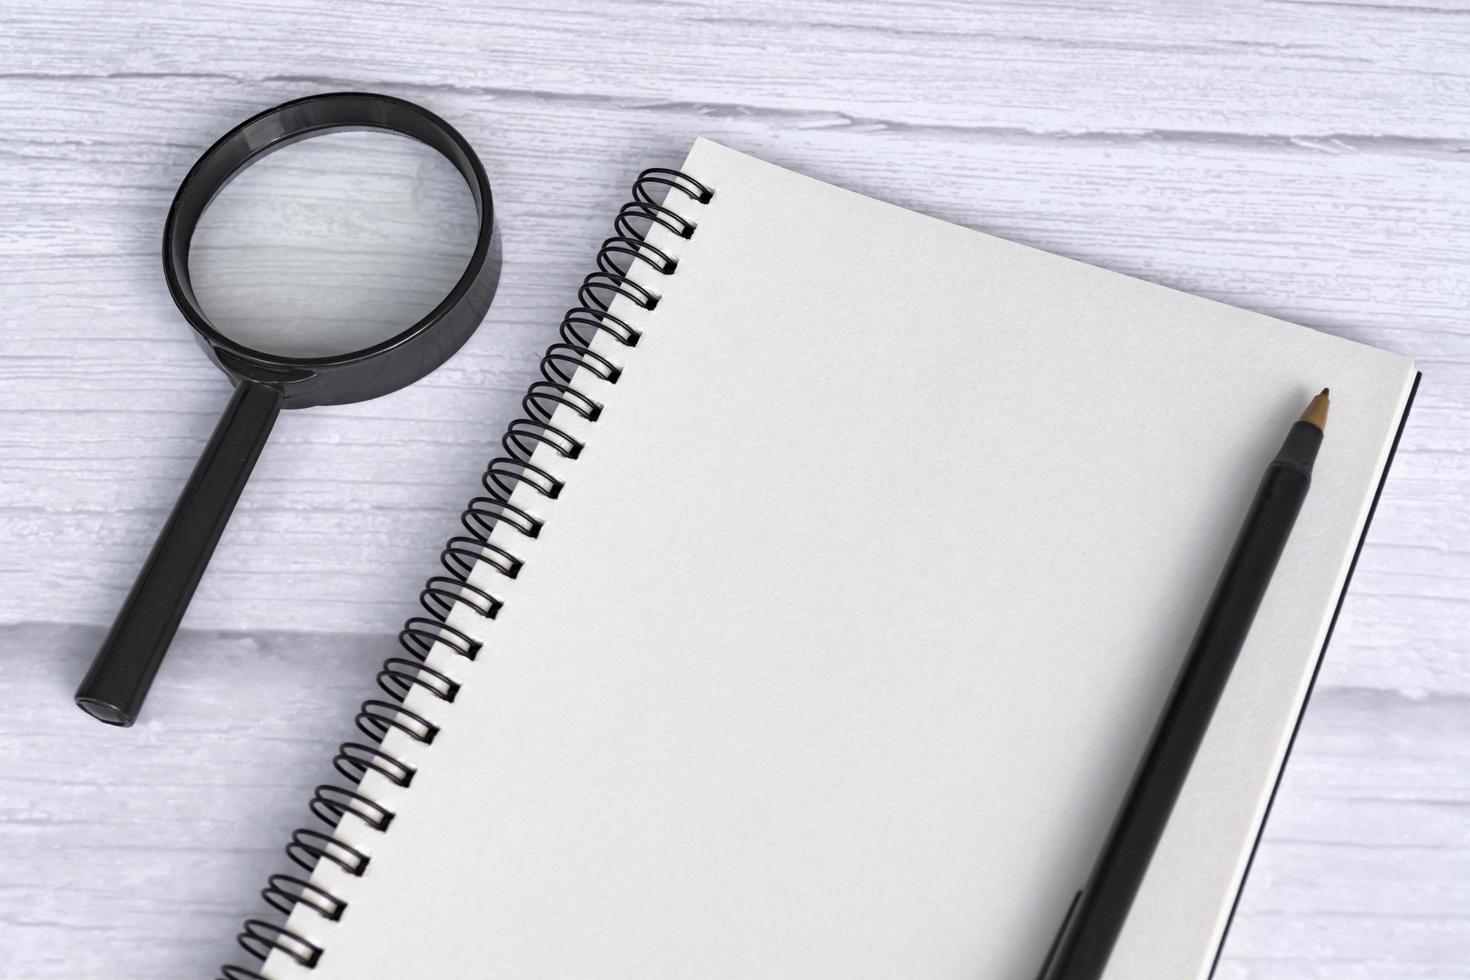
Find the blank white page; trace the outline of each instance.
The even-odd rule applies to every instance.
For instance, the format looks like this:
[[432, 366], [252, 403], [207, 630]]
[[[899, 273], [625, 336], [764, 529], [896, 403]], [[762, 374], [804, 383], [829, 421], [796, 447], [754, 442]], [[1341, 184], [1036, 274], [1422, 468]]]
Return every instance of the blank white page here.
[[700, 140], [684, 169], [716, 190], [707, 206], [675, 197], [669, 205], [699, 224], [688, 242], [660, 233], [653, 240], [680, 259], [673, 276], [639, 275], [661, 298], [655, 309], [615, 308], [645, 334], [636, 349], [609, 351], [626, 368], [617, 384], [579, 380], [605, 406], [578, 460], [540, 459], [567, 483], [559, 499], [516, 498], [546, 522], [538, 541], [503, 538], [526, 562], [516, 581], [482, 577], [506, 602], [494, 622], [455, 617], [486, 644], [473, 664], [439, 652], [430, 660], [465, 683], [457, 702], [410, 701], [444, 729], [429, 747], [391, 736], [387, 747], [420, 769], [406, 791], [371, 776], [363, 789], [398, 814], [385, 834], [348, 819], [338, 834], [372, 858], [360, 880], [321, 867], [314, 880], [349, 902], [339, 923], [298, 908], [289, 924], [326, 950], [311, 973], [277, 954], [265, 967], [270, 978], [945, 978], [1030, 980], [1100, 846], [1265, 466], [1312, 394], [1330, 384], [1333, 404], [1313, 487], [1107, 974], [1114, 980], [1178, 980], [1208, 973], [1413, 383], [1407, 359], [990, 237], [855, 195]]

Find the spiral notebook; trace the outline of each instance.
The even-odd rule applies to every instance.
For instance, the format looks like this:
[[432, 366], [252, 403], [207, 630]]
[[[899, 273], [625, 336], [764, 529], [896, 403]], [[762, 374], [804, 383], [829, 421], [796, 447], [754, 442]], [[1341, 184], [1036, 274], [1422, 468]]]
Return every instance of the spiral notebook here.
[[1209, 975], [1418, 377], [1406, 358], [1027, 248], [869, 199], [701, 140], [680, 169], [644, 172], [523, 404], [445, 556], [358, 726], [366, 734], [335, 758], [348, 783], [320, 790], [265, 898], [290, 916], [250, 919], [241, 944], [266, 960], [226, 974], [287, 980], [523, 978], [946, 978], [1030, 980], [1098, 850], [1265, 464], [1309, 395], [1330, 384], [1333, 415], [1311, 494], [1106, 975], [1115, 980], [1179, 980]]

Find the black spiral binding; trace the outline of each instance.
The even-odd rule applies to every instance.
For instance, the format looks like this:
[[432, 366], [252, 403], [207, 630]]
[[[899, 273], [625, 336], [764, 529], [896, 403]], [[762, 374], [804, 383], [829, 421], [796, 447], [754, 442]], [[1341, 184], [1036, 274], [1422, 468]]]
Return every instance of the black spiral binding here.
[[[342, 918], [348, 903], [307, 880], [318, 861], [331, 861], [348, 874], [361, 877], [370, 857], [336, 838], [331, 831], [349, 814], [380, 833], [389, 830], [395, 814], [355, 789], [369, 770], [404, 788], [410, 785], [416, 770], [380, 748], [392, 728], [421, 743], [432, 744], [440, 728], [402, 703], [415, 686], [446, 702], [453, 702], [460, 684], [425, 663], [436, 644], [473, 661], [481, 644], [447, 622], [457, 605], [484, 619], [494, 620], [502, 601], [469, 580], [472, 570], [483, 563], [510, 580], [518, 575], [522, 560], [489, 540], [492, 529], [501, 523], [528, 540], [539, 536], [542, 520], [510, 501], [517, 486], [529, 488], [548, 500], [557, 498], [563, 482], [531, 461], [536, 448], [546, 446], [568, 461], [579, 457], [583, 444], [551, 422], [559, 407], [594, 423], [601, 412], [600, 404], [573, 384], [579, 371], [610, 384], [618, 381], [622, 368], [591, 348], [599, 331], [624, 348], [636, 347], [640, 333], [609, 310], [619, 295], [645, 310], [655, 309], [659, 296], [627, 275], [635, 261], [665, 276], [676, 272], [678, 258], [644, 241], [652, 227], [660, 226], [681, 239], [691, 239], [697, 224], [654, 199], [658, 189], [704, 204], [713, 199], [712, 189], [678, 170], [655, 168], [641, 172], [614, 222], [614, 235], [603, 242], [596, 257], [597, 270], [584, 278], [574, 305], [560, 322], [559, 341], [547, 348], [540, 362], [540, 379], [530, 386], [521, 402], [525, 415], [509, 424], [501, 442], [506, 454], [491, 460], [480, 481], [486, 494], [472, 499], [460, 517], [465, 534], [448, 539], [439, 559], [447, 574], [429, 578], [418, 598], [427, 615], [408, 618], [397, 638], [408, 657], [389, 657], [375, 679], [387, 698], [364, 700], [354, 722], [369, 741], [342, 743], [332, 765], [354, 788], [328, 784], [316, 787], [309, 810], [328, 827], [327, 832], [306, 828], [295, 830], [285, 852], [305, 875], [272, 875], [261, 895], [266, 904], [284, 916], [301, 904], [330, 922]], [[280, 923], [250, 918], [237, 938], [240, 946], [259, 961], [277, 950], [307, 969], [316, 967], [323, 949]], [[267, 980], [260, 972], [228, 964], [221, 969], [222, 980]]]

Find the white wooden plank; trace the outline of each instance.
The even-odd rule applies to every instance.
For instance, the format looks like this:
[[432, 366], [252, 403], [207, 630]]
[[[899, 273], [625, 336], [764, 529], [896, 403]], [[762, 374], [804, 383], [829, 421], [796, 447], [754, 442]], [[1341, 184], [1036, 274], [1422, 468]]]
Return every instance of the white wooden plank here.
[[369, 81], [492, 97], [535, 92], [542, 100], [631, 101], [706, 109], [716, 115], [795, 114], [816, 125], [901, 133], [930, 126], [946, 132], [1080, 134], [1095, 132], [1227, 141], [1236, 136], [1378, 142], [1433, 152], [1439, 139], [1458, 144], [1466, 132], [1467, 24], [1454, 5], [1290, 2], [1259, 0], [1213, 4], [1044, 2], [817, 0], [800, 4], [746, 4], [699, 0], [668, 0], [616, 6], [588, 0], [486, 5], [440, 4], [410, 0], [252, 4], [223, 0], [90, 4], [85, 0], [65, 0], [14, 12], [2, 62], [12, 77], [160, 80], [182, 75], [339, 87]]
[[[0, 755], [0, 932], [22, 940], [0, 944], [0, 976], [45, 980], [97, 976], [167, 980], [202, 976], [228, 952], [240, 919], [261, 912], [256, 893], [268, 875], [291, 868], [281, 850], [292, 828], [315, 823], [305, 808], [313, 785], [333, 777], [327, 763], [337, 742], [354, 736], [349, 718], [358, 700], [369, 695], [375, 663], [392, 652], [391, 637], [259, 631], [238, 634], [184, 631], [152, 697], [148, 718], [125, 734], [93, 724], [67, 703], [71, 687], [101, 637], [101, 627], [21, 625], [0, 630], [6, 650], [46, 650], [46, 657], [0, 659], [0, 685], [37, 696], [24, 721], [10, 714]], [[1275, 980], [1341, 977], [1465, 977], [1470, 935], [1470, 782], [1470, 741], [1463, 736], [1466, 698], [1440, 695], [1418, 697], [1325, 685], [1316, 697], [1220, 977]]]

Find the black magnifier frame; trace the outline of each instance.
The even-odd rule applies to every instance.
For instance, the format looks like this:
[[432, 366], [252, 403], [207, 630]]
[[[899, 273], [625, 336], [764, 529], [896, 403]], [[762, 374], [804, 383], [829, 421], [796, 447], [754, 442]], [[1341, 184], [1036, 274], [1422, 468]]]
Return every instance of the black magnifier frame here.
[[[493, 299], [502, 266], [489, 180], [473, 148], [452, 126], [428, 110], [402, 99], [372, 93], [330, 93], [293, 100], [261, 113], [236, 126], [203, 154], [181, 182], [165, 222], [162, 261], [170, 293], [210, 358], [233, 380], [236, 390], [75, 697], [78, 705], [104, 723], [126, 726], [134, 721], [248, 477], [281, 410], [361, 401], [381, 396], [419, 380], [450, 358], [479, 326]], [[321, 357], [286, 357], [254, 349], [226, 336], [211, 323], [194, 294], [189, 265], [190, 244], [200, 218], [214, 197], [239, 173], [268, 154], [300, 140], [343, 130], [384, 131], [412, 138], [436, 150], [453, 164], [470, 188], [479, 218], [475, 247], [461, 276], [446, 296], [425, 317], [391, 338], [353, 352]]]

